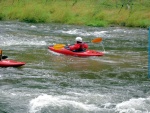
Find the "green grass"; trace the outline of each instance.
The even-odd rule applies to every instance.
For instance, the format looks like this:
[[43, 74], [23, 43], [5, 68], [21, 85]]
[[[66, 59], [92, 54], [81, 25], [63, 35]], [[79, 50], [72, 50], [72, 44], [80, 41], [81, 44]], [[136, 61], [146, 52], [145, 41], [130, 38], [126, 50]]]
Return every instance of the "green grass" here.
[[122, 8], [123, 2], [122, 0], [0, 0], [0, 20], [17, 20], [25, 22], [36, 23], [60, 23], [71, 24], [82, 25], [95, 26], [104, 27], [114, 25], [124, 26], [131, 27], [141, 27], [145, 28], [150, 26], [150, 14], [149, 7], [150, 1], [148, 0], [133, 0], [132, 4], [128, 4], [131, 7], [127, 7], [127, 3], [128, 0], [124, 0], [124, 5]]

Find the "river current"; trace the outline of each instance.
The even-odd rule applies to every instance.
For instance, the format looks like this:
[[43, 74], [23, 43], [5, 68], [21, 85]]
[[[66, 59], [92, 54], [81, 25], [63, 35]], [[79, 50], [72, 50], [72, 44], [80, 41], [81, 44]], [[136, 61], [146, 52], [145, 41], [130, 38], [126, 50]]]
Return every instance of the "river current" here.
[[[26, 65], [16, 68], [12, 67], [6, 68], [0, 68], [0, 113], [150, 113], [150, 82], [148, 78], [148, 30], [139, 28], [113, 27], [96, 27], [80, 26], [57, 24], [35, 24], [12, 21], [0, 21], [0, 47], [3, 51], [4, 55], [8, 56], [8, 59], [13, 59], [13, 60], [26, 62]], [[54, 43], [74, 44], [76, 36], [81, 36], [85, 42], [89, 42], [89, 49], [100, 51], [103, 51], [103, 45], [105, 49], [105, 55], [101, 57], [90, 57], [86, 58], [69, 56], [62, 55], [54, 53], [48, 50], [48, 46]], [[102, 43], [95, 44], [90, 41], [97, 37], [102, 37], [103, 39]]]

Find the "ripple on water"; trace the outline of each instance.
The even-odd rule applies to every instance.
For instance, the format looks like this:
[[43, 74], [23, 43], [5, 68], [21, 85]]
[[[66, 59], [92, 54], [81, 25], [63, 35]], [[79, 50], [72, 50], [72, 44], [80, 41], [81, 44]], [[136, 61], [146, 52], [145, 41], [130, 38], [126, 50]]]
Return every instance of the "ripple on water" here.
[[[0, 113], [2, 109], [3, 112], [20, 113], [26, 112], [35, 113], [42, 113], [49, 112], [53, 113], [57, 112], [66, 113], [116, 113], [146, 113], [150, 112], [149, 86], [150, 84], [147, 78], [147, 58], [148, 60], [147, 51], [147, 30], [135, 28], [129, 28], [111, 27], [107, 28], [78, 26], [55, 24], [36, 24], [17, 22], [0, 22], [0, 48], [2, 48], [4, 54], [8, 56], [8, 58], [20, 61], [25, 61], [26, 65], [19, 68], [0, 68]], [[81, 36], [86, 41], [90, 41], [96, 37], [102, 37], [104, 46], [106, 51], [104, 56], [100, 57], [81, 58], [54, 54], [48, 51], [48, 46], [54, 43], [74, 43], [74, 38], [77, 36]], [[98, 51], [102, 51], [101, 44], [89, 43], [89, 49], [93, 49]]]

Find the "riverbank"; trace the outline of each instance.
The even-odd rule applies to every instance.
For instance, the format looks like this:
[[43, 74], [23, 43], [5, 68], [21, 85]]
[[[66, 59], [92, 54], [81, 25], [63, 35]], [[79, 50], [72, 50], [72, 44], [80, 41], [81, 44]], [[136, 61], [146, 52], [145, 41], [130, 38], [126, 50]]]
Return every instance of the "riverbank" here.
[[33, 1], [27, 0], [22, 1], [20, 0], [7, 0], [3, 1], [0, 1], [0, 20], [17, 20], [25, 22], [38, 23], [57, 23], [74, 24], [79, 25], [96, 26], [103, 27], [116, 25], [130, 27], [138, 27], [147, 28], [150, 24], [150, 16], [149, 7], [150, 1], [148, 0], [140, 1], [142, 0], [135, 0], [132, 2], [127, 2], [127, 0], [122, 1], [120, 0], [116, 1], [112, 0], [56, 0], [31, 0]]

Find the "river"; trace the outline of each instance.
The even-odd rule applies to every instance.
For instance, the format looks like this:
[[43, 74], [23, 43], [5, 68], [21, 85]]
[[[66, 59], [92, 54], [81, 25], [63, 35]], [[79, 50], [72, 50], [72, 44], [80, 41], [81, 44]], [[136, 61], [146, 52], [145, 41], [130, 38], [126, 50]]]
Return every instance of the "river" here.
[[[12, 21], [0, 21], [0, 48], [3, 50], [3, 54], [8, 56], [8, 59], [12, 59], [18, 61], [23, 61], [27, 64], [18, 68], [8, 67], [10, 68], [0, 68], [0, 113], [150, 113], [150, 82], [148, 78], [148, 30], [139, 28], [113, 27], [97, 27], [81, 26], [57, 24], [35, 24]], [[103, 39], [102, 43], [95, 44], [93, 43], [89, 43], [89, 49], [93, 49], [99, 51], [103, 51], [102, 44], [105, 48], [105, 55], [100, 57], [91, 57], [85, 58], [61, 55], [59, 54], [55, 54], [48, 50], [48, 46], [55, 43], [73, 44], [76, 36], [81, 36], [84, 41], [88, 42], [97, 37], [102, 37]]]

